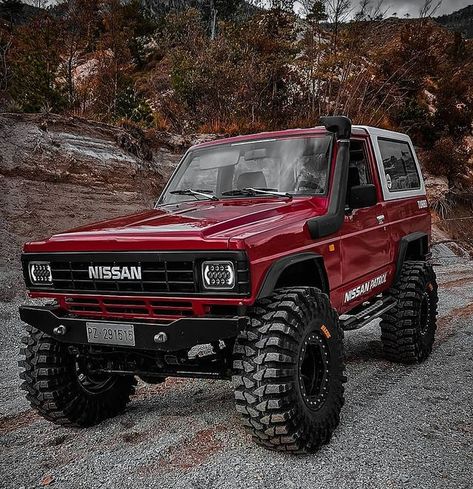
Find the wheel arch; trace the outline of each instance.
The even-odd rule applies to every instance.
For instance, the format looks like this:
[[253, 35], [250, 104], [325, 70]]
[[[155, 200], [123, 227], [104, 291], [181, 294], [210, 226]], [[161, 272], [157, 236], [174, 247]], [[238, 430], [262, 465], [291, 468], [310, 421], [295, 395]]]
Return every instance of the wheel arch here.
[[427, 233], [423, 232], [415, 232], [405, 236], [400, 239], [399, 246], [398, 255], [396, 263], [396, 268], [395, 281], [397, 281], [400, 275], [401, 270], [405, 261], [411, 260], [426, 261], [429, 254], [429, 238]]
[[257, 300], [269, 295], [275, 290], [282, 287], [301, 286], [311, 286], [319, 288], [323, 292], [329, 295], [329, 282], [322, 256], [311, 252], [304, 252], [291, 255], [282, 258], [272, 263], [266, 273], [257, 295]]

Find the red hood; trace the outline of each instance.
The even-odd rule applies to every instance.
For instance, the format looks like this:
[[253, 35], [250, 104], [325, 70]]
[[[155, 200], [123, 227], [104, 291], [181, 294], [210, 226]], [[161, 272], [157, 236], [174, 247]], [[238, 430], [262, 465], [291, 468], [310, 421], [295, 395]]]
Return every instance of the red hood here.
[[326, 199], [316, 198], [297, 198], [293, 200], [266, 198], [191, 202], [162, 206], [156, 209], [93, 224], [55, 235], [46, 241], [29, 243], [25, 247], [25, 252], [68, 251], [90, 251], [168, 249], [192, 249], [227, 248], [230, 239], [265, 232], [283, 226], [294, 220], [298, 220], [324, 214], [326, 210], [327, 203]]

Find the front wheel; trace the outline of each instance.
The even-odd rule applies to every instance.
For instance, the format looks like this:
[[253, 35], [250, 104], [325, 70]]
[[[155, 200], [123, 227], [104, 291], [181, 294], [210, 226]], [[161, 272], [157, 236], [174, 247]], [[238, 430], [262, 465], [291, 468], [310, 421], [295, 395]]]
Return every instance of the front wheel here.
[[57, 341], [33, 327], [27, 326], [28, 335], [21, 339], [25, 346], [21, 350], [22, 360], [18, 363], [23, 369], [19, 376], [23, 379], [22, 389], [26, 390], [28, 399], [32, 407], [46, 419], [60, 425], [83, 427], [93, 425], [118, 414], [124, 409], [130, 397], [134, 392], [135, 381], [134, 377], [103, 374], [92, 374], [87, 371], [87, 366], [81, 357], [77, 358], [68, 351], [67, 345]]
[[234, 380], [236, 408], [241, 414], [243, 421], [257, 443], [273, 450], [304, 452], [312, 452], [329, 441], [333, 432], [339, 423], [341, 409], [344, 402], [344, 369], [343, 332], [339, 325], [338, 317], [327, 296], [317, 289], [308, 287], [300, 287], [291, 289], [280, 289], [271, 296], [260, 301], [253, 309], [247, 329], [241, 332], [235, 345]]

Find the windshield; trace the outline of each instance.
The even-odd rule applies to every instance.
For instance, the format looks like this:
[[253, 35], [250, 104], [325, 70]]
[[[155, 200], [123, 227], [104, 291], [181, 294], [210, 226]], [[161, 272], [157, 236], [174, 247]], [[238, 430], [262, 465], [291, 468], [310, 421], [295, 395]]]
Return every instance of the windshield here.
[[[272, 139], [220, 145], [201, 149], [191, 150], [183, 160], [160, 201], [161, 204], [165, 204], [212, 197], [222, 199], [238, 196], [266, 197], [280, 193], [284, 195], [320, 195], [326, 193], [327, 188], [331, 141], [330, 136], [293, 138], [283, 140]], [[254, 191], [264, 190], [273, 194]]]

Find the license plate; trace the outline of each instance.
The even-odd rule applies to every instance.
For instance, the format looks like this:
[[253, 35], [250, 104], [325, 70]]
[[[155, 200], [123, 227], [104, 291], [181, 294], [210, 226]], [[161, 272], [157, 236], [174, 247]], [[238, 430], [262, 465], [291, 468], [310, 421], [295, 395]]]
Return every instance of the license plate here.
[[90, 343], [131, 346], [135, 346], [135, 341], [134, 326], [128, 324], [104, 323], [86, 322], [87, 341]]

